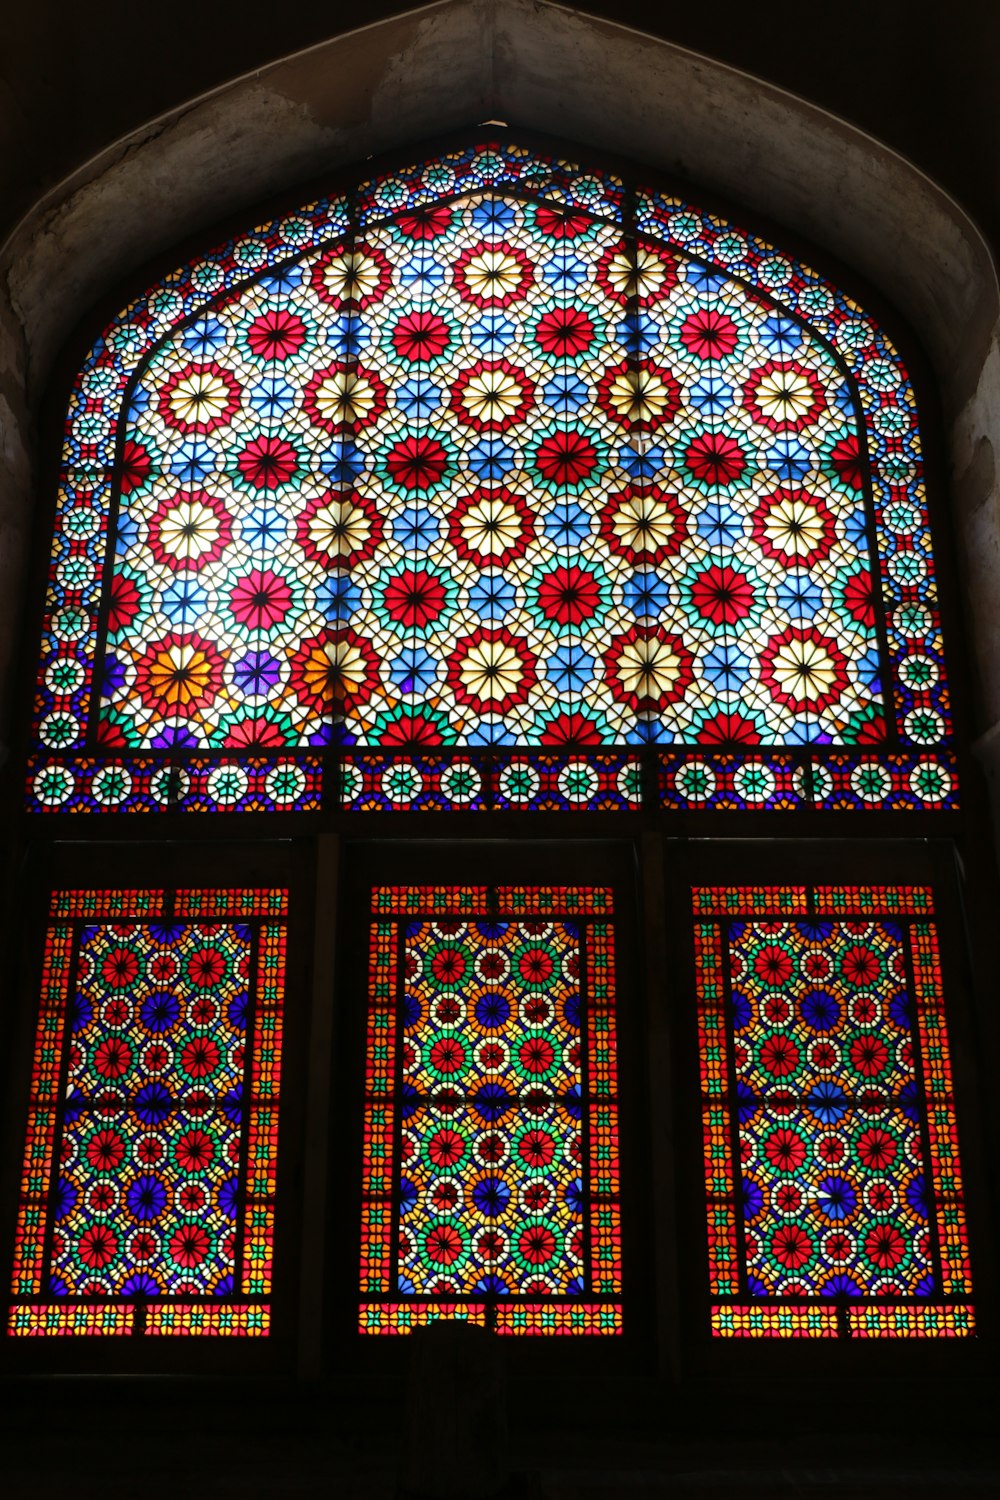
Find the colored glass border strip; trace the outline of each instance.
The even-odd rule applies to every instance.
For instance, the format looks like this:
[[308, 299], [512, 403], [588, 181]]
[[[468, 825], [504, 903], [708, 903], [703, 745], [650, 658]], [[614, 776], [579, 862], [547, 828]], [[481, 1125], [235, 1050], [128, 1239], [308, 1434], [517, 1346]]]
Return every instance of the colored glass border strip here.
[[[288, 892], [278, 889], [135, 890], [74, 889], [53, 891], [46, 939], [17, 1222], [8, 1334], [19, 1337], [74, 1335], [128, 1337], [189, 1336], [265, 1336], [270, 1332], [276, 1175], [286, 940], [285, 922]], [[60, 1085], [75, 953], [81, 924], [172, 921], [181, 918], [213, 921], [255, 919], [257, 938], [252, 1000], [253, 1030], [247, 1096], [241, 1130], [246, 1139], [246, 1165], [242, 1203], [242, 1293], [234, 1298], [113, 1300], [71, 1298], [46, 1302], [43, 1289], [54, 1170], [54, 1147], [61, 1120]]]
[[[698, 1039], [706, 1203], [711, 1332], [724, 1338], [953, 1338], [973, 1335], [976, 1327], [971, 1278], [938, 942], [933, 921], [933, 895], [929, 887], [873, 886], [694, 887], [692, 891], [693, 931], [698, 1003]], [[919, 1050], [917, 1070], [926, 1125], [924, 1140], [940, 1277], [940, 1295], [930, 1298], [776, 1299], [745, 1302], [742, 1217], [738, 1204], [733, 1138], [732, 1043], [727, 1015], [727, 921], [801, 921], [825, 917], [857, 922], [882, 918], [900, 919], [909, 957], [915, 1032]]]
[[[364, 1106], [358, 1333], [398, 1335], [438, 1319], [457, 1319], [488, 1327], [502, 1335], [619, 1335], [622, 1330], [622, 1273], [613, 925], [613, 892], [605, 887], [373, 887], [369, 941], [369, 993], [366, 1035], [366, 1093]], [[582, 920], [585, 976], [587, 1118], [584, 1123], [589, 1195], [589, 1255], [592, 1298], [540, 1302], [508, 1296], [490, 1300], [403, 1298], [393, 1291], [393, 1222], [399, 1107], [397, 1084], [400, 919], [419, 917], [449, 921], [471, 916], [530, 919], [557, 916]]]

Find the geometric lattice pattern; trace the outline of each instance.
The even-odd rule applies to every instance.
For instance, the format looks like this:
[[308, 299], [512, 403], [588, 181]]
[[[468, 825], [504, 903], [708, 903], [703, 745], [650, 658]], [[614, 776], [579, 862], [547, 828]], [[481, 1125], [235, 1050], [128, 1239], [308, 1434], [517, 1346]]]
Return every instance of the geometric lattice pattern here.
[[373, 894], [362, 1226], [360, 1331], [397, 1334], [437, 1317], [463, 1318], [511, 1334], [595, 1334], [621, 1331], [621, 1280], [611, 892], [602, 888], [377, 888]]
[[263, 1335], [269, 1327], [286, 900], [282, 891], [78, 891], [56, 892], [47, 940], [8, 1331], [14, 1334]]
[[780, 888], [697, 888], [694, 896], [710, 1271], [713, 1332], [722, 1336], [960, 1336], [974, 1328], [951, 1078], [931, 895], [925, 888]]
[[[953, 803], [949, 714], [911, 386], [893, 346], [849, 298], [766, 243], [674, 199], [501, 142], [480, 144], [366, 183], [353, 195], [312, 205], [187, 267], [113, 323], [81, 372], [68, 417], [36, 727], [43, 758], [31, 773], [36, 808], [310, 808], [322, 801], [324, 766], [338, 774], [331, 796], [347, 805], [477, 806], [466, 788], [495, 746], [535, 747], [563, 767], [612, 746], [653, 745], [664, 761], [664, 800], [713, 807], [718, 754], [759, 755], [763, 784], [805, 767], [806, 800], [844, 805], [826, 760], [839, 753], [857, 805], [936, 807]], [[465, 777], [437, 780], [431, 800], [405, 789], [426, 779], [420, 756], [470, 757]]]

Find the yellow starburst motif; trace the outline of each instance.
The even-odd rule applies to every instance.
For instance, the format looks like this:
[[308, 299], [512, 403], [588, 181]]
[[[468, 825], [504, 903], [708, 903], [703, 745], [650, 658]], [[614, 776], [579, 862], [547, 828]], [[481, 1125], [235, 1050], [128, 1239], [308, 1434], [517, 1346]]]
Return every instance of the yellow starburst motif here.
[[668, 639], [649, 637], [626, 642], [618, 658], [617, 673], [620, 683], [626, 692], [640, 698], [657, 699], [671, 690], [681, 677], [685, 663], [675, 644]]
[[217, 422], [224, 415], [231, 398], [229, 388], [225, 380], [212, 371], [193, 371], [179, 379], [170, 392], [168, 399], [170, 411], [178, 422], [187, 426]]
[[806, 702], [816, 702], [828, 696], [837, 679], [838, 673], [837, 663], [830, 650], [819, 641], [812, 639], [793, 639], [781, 643], [771, 658], [771, 673], [778, 687], [791, 698]]
[[468, 694], [488, 702], [499, 703], [517, 691], [522, 681], [524, 666], [518, 653], [508, 642], [496, 639], [485, 639], [472, 645], [458, 669], [461, 683]]
[[217, 545], [220, 537], [220, 521], [216, 512], [209, 506], [195, 499], [181, 501], [168, 510], [160, 522], [159, 529], [160, 544], [164, 552], [171, 556], [193, 562]]
[[500, 369], [488, 369], [475, 373], [467, 382], [461, 396], [461, 406], [473, 420], [485, 424], [502, 422], [513, 415], [523, 403], [524, 393], [521, 384], [510, 372]]
[[674, 402], [674, 393], [660, 374], [654, 370], [640, 369], [620, 371], [613, 379], [608, 389], [608, 400], [614, 412], [621, 419], [632, 423], [658, 421]]
[[322, 274], [323, 284], [331, 297], [349, 300], [357, 300], [372, 293], [379, 283], [380, 271], [378, 264], [372, 257], [360, 252], [345, 251], [331, 259], [324, 268]]
[[608, 264], [607, 274], [608, 282], [616, 293], [628, 296], [653, 296], [661, 290], [670, 273], [669, 269], [655, 252], [646, 247], [638, 247], [634, 257], [623, 252], [619, 252], [612, 256]]
[[766, 419], [783, 424], [800, 422], [816, 405], [816, 395], [812, 384], [803, 372], [788, 370], [773, 370], [764, 375], [754, 388], [753, 401]]
[[318, 698], [331, 695], [335, 686], [340, 693], [347, 694], [355, 692], [363, 685], [367, 674], [367, 662], [364, 654], [356, 642], [342, 637], [322, 643], [312, 651], [302, 670], [302, 679], [309, 692]]
[[316, 410], [323, 421], [338, 425], [343, 425], [362, 420], [370, 413], [376, 403], [376, 393], [371, 381], [360, 372], [348, 370], [337, 370], [325, 377], [316, 387], [313, 397]]
[[485, 300], [495, 300], [511, 296], [519, 289], [524, 271], [515, 256], [501, 249], [487, 249], [479, 252], [470, 257], [462, 272], [467, 288], [472, 295]]
[[147, 674], [150, 691], [176, 708], [185, 708], [203, 695], [211, 679], [212, 665], [205, 651], [191, 644], [177, 642], [156, 653], [149, 663]]

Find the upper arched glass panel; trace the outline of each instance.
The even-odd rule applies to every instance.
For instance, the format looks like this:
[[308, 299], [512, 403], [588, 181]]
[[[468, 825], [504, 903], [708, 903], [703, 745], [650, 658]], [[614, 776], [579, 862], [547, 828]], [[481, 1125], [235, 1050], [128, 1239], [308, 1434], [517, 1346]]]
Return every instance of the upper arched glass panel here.
[[420, 162], [263, 226], [182, 267], [117, 317], [90, 353], [73, 390], [65, 440], [31, 779], [31, 804], [47, 809], [309, 809], [330, 801], [357, 807], [634, 806], [650, 794], [669, 806], [939, 807], [955, 804], [948, 712], [912, 385], [889, 339], [848, 295], [760, 238], [669, 196], [496, 140]]

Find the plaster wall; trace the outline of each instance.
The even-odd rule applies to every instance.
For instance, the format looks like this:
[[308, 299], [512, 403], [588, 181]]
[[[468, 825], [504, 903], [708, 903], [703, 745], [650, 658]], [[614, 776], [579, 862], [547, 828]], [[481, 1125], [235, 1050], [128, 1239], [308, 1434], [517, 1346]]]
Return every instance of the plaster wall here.
[[490, 118], [557, 135], [649, 164], [771, 219], [861, 273], [902, 315], [923, 342], [938, 382], [948, 435], [954, 526], [976, 685], [975, 724], [988, 772], [1000, 788], [1000, 509], [992, 445], [1000, 428], [1000, 301], [992, 257], [977, 228], [952, 198], [903, 157], [842, 120], [770, 84], [663, 40], [542, 0], [444, 0], [328, 40], [190, 100], [108, 147], [38, 201], [0, 249], [0, 713], [7, 724], [17, 650], [33, 655], [34, 641], [18, 637], [37, 480], [37, 414], [57, 353], [91, 304], [179, 241], [348, 161]]

